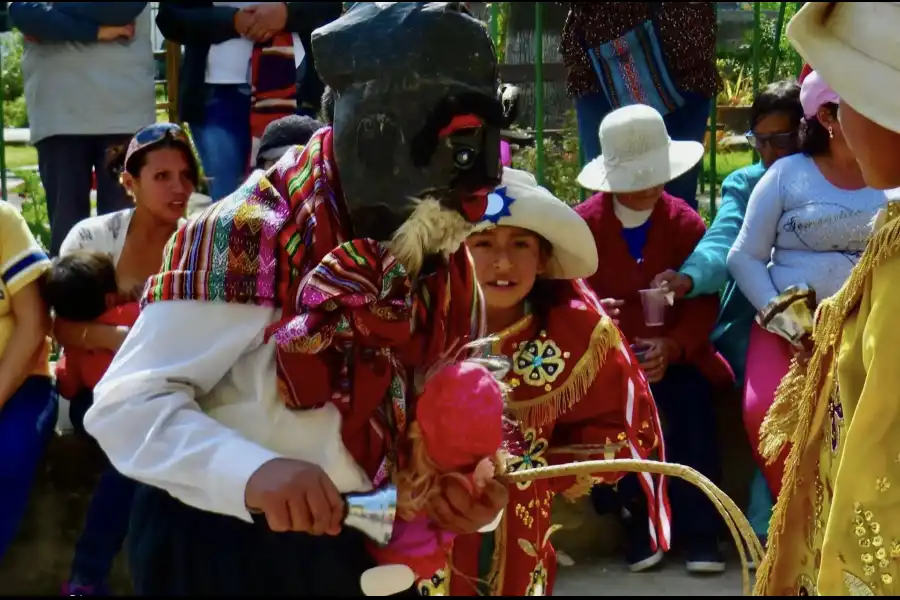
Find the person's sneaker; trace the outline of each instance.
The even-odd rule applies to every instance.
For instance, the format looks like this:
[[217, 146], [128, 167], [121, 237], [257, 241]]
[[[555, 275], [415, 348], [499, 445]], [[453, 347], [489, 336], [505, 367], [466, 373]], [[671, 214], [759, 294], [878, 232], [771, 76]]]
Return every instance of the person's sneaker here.
[[714, 545], [700, 546], [689, 549], [686, 553], [686, 568], [689, 573], [696, 574], [717, 574], [726, 571], [726, 565], [724, 557], [719, 549], [717, 544]]
[[663, 550], [651, 551], [648, 547], [641, 552], [630, 551], [626, 554], [626, 558], [629, 564], [629, 570], [633, 573], [638, 573], [650, 570], [657, 566], [662, 562], [664, 555]]
[[63, 586], [61, 594], [63, 596], [104, 596], [108, 595], [102, 586], [88, 585], [76, 582], [68, 582]]
[[625, 557], [631, 572], [636, 573], [647, 571], [654, 568], [661, 563], [664, 557], [664, 552], [658, 548], [655, 552], [651, 546], [650, 534], [645, 524], [648, 520], [640, 517], [636, 517], [623, 507], [622, 514], [624, 520], [627, 546]]

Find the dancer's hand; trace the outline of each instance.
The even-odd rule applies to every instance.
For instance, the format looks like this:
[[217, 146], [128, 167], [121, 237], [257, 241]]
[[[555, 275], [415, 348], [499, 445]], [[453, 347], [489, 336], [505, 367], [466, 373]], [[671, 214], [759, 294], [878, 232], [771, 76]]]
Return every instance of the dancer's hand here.
[[454, 533], [461, 534], [475, 533], [495, 520], [497, 516], [506, 506], [509, 500], [508, 490], [505, 485], [495, 480], [488, 481], [477, 499], [458, 481], [452, 478], [444, 478], [442, 482], [442, 494], [436, 496], [426, 509], [428, 516], [441, 528]]
[[336, 535], [340, 532], [344, 514], [344, 502], [336, 487], [324, 471], [317, 465], [293, 459], [277, 458], [262, 465], [251, 477], [247, 484], [245, 495], [246, 506], [252, 512], [263, 513], [270, 528], [277, 532], [300, 532], [315, 535]]

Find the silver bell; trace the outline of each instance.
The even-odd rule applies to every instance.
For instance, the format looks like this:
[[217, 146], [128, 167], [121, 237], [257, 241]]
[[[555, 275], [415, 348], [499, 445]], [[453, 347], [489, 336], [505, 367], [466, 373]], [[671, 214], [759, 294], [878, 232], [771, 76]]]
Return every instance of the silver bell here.
[[393, 485], [387, 485], [370, 493], [344, 495], [346, 506], [346, 515], [343, 522], [344, 525], [360, 531], [380, 546], [387, 545], [392, 536], [397, 507], [397, 488]]

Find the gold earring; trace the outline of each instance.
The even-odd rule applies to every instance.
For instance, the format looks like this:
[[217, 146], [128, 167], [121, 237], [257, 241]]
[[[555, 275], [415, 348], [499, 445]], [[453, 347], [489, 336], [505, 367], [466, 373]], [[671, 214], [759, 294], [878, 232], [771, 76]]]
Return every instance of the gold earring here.
[[832, 140], [834, 137], [834, 133], [833, 128], [832, 126], [828, 126], [828, 130], [829, 136]]

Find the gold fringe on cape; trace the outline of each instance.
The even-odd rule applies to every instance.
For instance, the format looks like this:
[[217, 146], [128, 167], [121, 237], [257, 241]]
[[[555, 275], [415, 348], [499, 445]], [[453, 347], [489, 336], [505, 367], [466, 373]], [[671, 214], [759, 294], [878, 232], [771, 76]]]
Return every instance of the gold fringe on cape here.
[[603, 316], [593, 330], [586, 350], [583, 355], [575, 364], [563, 383], [547, 393], [532, 399], [521, 401], [511, 401], [508, 406], [517, 420], [526, 428], [538, 428], [554, 421], [578, 402], [588, 391], [605, 363], [608, 353], [621, 344], [621, 338], [618, 330], [608, 316]]
[[805, 369], [795, 361], [777, 390], [775, 400], [768, 412], [761, 428], [760, 453], [770, 461], [774, 460], [788, 441], [791, 445], [785, 464], [782, 490], [771, 517], [766, 558], [758, 569], [754, 595], [766, 595], [773, 569], [772, 560], [778, 556], [780, 539], [784, 529], [788, 505], [800, 478], [799, 467], [812, 433], [811, 427], [821, 393], [830, 393], [831, 377], [844, 323], [849, 315], [856, 309], [872, 270], [886, 260], [900, 253], [900, 203], [891, 202], [880, 217], [885, 224], [872, 235], [860, 260], [839, 292], [830, 298], [824, 300], [817, 311], [813, 336], [815, 349]]

